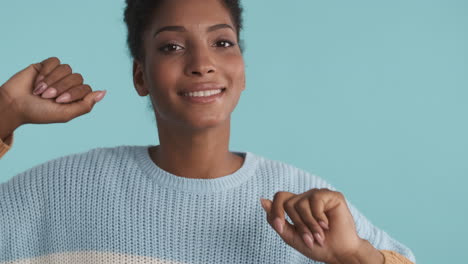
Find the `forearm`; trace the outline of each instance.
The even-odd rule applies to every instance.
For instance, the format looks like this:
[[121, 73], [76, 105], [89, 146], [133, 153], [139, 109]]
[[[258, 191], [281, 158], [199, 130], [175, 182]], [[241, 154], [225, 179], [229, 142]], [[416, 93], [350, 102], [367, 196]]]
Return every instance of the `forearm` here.
[[2, 87], [0, 87], [0, 139], [4, 140], [10, 135], [21, 125], [17, 117], [16, 116], [12, 106], [12, 102], [8, 100], [7, 96], [1, 91]]
[[366, 240], [362, 239], [362, 244], [359, 250], [354, 254], [347, 256], [339, 258], [335, 264], [384, 264], [385, 260], [384, 255], [378, 250], [370, 243]]

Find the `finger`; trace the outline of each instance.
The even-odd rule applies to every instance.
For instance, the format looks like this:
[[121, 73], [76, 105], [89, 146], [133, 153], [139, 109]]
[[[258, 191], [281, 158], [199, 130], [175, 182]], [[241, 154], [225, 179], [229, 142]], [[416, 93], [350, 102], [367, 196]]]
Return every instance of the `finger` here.
[[79, 99], [81, 99], [87, 95], [87, 94], [92, 92], [91, 86], [84, 84], [81, 85], [75, 86], [69, 89], [64, 93], [59, 96], [56, 100], [57, 103], [66, 103], [75, 101]]
[[330, 227], [329, 217], [331, 217], [332, 210], [338, 206], [340, 206], [341, 202], [345, 200], [343, 195], [339, 192], [334, 191], [324, 188], [326, 189], [321, 189], [316, 193], [315, 193], [309, 197], [311, 204], [312, 213], [316, 218], [318, 222], [322, 222], [328, 227]]
[[286, 220], [285, 219], [285, 210], [284, 205], [286, 201], [290, 198], [295, 196], [296, 195], [289, 192], [277, 192], [274, 196], [273, 200], [272, 209], [270, 216], [270, 220], [273, 224], [273, 227], [280, 233], [282, 233]]
[[308, 198], [312, 214], [320, 226], [327, 230], [329, 230], [329, 222], [328, 218], [325, 213], [325, 197], [329, 195], [327, 193], [331, 191], [327, 189], [321, 189], [308, 196]]
[[[51, 72], [58, 66], [60, 65], [60, 60], [56, 57], [51, 57], [39, 63], [41, 66], [39, 70], [39, 72], [36, 78], [35, 85], [36, 89], [35, 90], [39, 88], [40, 83], [45, 77], [47, 75]], [[38, 67], [36, 68], [35, 66], [36, 70]]]
[[42, 82], [46, 84], [47, 88], [59, 81], [67, 76], [72, 74], [72, 68], [67, 64], [62, 64], [58, 66], [55, 69], [47, 75], [45, 77], [43, 81]]
[[105, 95], [106, 91], [98, 91], [87, 94], [82, 100], [69, 104], [64, 107], [63, 113], [62, 122], [67, 122], [72, 119], [90, 112], [93, 108], [95, 104], [101, 100]]
[[34, 92], [38, 95], [42, 93], [52, 84], [58, 81], [68, 75], [72, 75], [72, 70], [70, 66], [67, 64], [60, 64], [49, 73], [49, 74], [45, 75], [44, 79], [42, 81], [38, 83], [37, 88], [39, 90]]
[[[289, 216], [293, 222], [293, 224], [303, 241], [309, 248], [313, 248], [314, 240], [314, 238], [311, 231], [307, 225], [306, 225], [301, 216], [298, 210], [301, 206], [304, 207], [303, 199], [298, 201], [297, 199], [295, 200], [288, 200], [285, 205], [285, 208], [286, 212]], [[320, 240], [319, 243], [322, 245]], [[308, 200], [307, 202], [307, 207], [308, 205]]]
[[61, 94], [65, 92], [72, 87], [83, 84], [83, 77], [78, 73], [72, 73], [74, 74], [67, 75], [54, 83], [49, 84], [47, 89], [42, 93], [41, 97], [44, 98], [54, 98], [61, 95]]
[[[322, 228], [317, 221], [312, 212], [308, 197], [305, 197], [305, 198], [296, 203], [294, 208], [296, 210], [301, 222], [304, 223], [305, 227], [313, 236], [314, 240], [315, 240], [322, 246], [324, 245], [325, 235], [325, 234]], [[287, 212], [289, 216], [289, 211], [287, 211]]]
[[308, 248], [308, 246], [301, 242], [301, 245], [298, 246], [297, 240], [301, 240], [300, 235], [297, 231], [294, 225], [291, 225], [287, 220], [283, 226], [283, 230], [281, 233], [274, 227], [274, 223], [270, 220], [271, 216], [270, 215], [272, 214], [273, 202], [269, 200], [265, 199], [262, 203], [262, 204], [264, 208], [267, 213], [267, 220], [270, 225], [279, 235], [283, 240], [286, 243], [291, 246], [296, 247], [294, 246], [300, 247], [304, 250]]

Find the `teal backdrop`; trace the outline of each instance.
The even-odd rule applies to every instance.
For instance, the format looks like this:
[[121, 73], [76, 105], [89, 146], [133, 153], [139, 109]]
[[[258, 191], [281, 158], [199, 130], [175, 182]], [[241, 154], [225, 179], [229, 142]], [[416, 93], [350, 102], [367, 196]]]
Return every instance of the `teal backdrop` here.
[[[282, 1], [274, 0], [243, 0], [245, 11], [243, 39], [245, 47], [247, 86], [232, 116], [231, 149], [253, 152], [271, 159], [281, 160], [327, 179], [376, 225], [414, 250], [418, 263], [467, 263], [468, 181], [468, 1], [461, 0], [327, 1], [305, 0]], [[52, 159], [98, 147], [159, 144], [156, 125], [147, 99], [138, 96], [133, 87], [131, 72], [132, 62], [126, 47], [126, 31], [123, 19], [124, 0], [86, 0], [74, 1], [54, 0], [30, 1], [1, 1], [0, 6], [0, 84], [28, 65], [55, 55], [82, 75], [94, 90], [108, 90], [107, 96], [90, 113], [64, 124], [24, 125], [15, 132], [13, 148], [0, 161], [0, 182], [6, 181], [21, 172]]]

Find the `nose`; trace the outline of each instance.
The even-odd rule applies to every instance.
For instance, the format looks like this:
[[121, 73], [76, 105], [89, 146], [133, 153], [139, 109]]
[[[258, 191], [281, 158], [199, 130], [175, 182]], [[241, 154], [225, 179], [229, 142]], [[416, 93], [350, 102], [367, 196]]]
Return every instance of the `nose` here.
[[205, 48], [201, 48], [194, 50], [190, 53], [186, 67], [185, 71], [186, 75], [190, 77], [199, 76], [201, 77], [205, 75], [210, 73], [212, 74], [216, 72], [213, 56], [209, 53], [211, 52]]

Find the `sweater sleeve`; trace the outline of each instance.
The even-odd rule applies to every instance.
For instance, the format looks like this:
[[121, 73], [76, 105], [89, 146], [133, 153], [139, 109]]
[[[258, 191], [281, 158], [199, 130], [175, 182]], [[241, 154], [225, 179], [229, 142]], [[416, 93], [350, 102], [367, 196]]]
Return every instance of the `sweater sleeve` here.
[[396, 252], [388, 250], [380, 250], [380, 251], [384, 256], [385, 261], [383, 262], [386, 264], [414, 264], [410, 260]]
[[8, 152], [11, 147], [13, 143], [13, 134], [11, 134], [3, 141], [4, 140], [0, 139], [0, 158], [6, 154], [6, 152]]
[[347, 202], [348, 206], [352, 214], [355, 221], [357, 232], [360, 237], [367, 240], [377, 249], [384, 255], [385, 259], [385, 264], [411, 264], [416, 263], [415, 257], [411, 250], [407, 247], [390, 236], [383, 230], [376, 227], [361, 213], [348, 201]]

